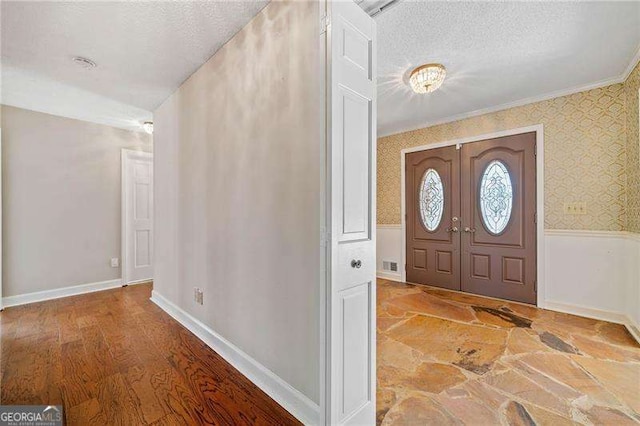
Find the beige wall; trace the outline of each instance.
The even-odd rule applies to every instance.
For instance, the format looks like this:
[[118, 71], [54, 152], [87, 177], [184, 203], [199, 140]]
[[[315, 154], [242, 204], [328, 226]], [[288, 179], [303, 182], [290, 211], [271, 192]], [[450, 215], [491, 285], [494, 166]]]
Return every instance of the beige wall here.
[[[154, 114], [156, 231], [155, 240], [156, 265], [154, 291], [201, 321], [315, 402], [319, 402], [319, 380], [320, 162], [319, 19], [317, 2], [272, 2], [181, 86]], [[196, 285], [204, 290], [204, 306], [193, 303], [193, 289]]]
[[151, 150], [151, 137], [147, 135], [2, 105], [1, 125], [2, 129], [3, 239], [3, 297], [120, 278], [120, 268], [110, 268], [110, 258], [120, 257], [120, 148]]
[[[627, 150], [628, 142], [626, 137], [625, 90], [622, 83], [458, 121], [381, 138], [378, 141], [378, 224], [400, 224], [400, 151], [404, 148], [538, 124], [544, 124], [545, 162], [545, 227], [552, 229], [574, 229], [620, 231], [627, 227], [625, 211], [627, 196], [626, 186]], [[583, 216], [570, 216], [563, 213], [563, 203], [583, 201], [587, 203], [587, 214]]]
[[640, 233], [640, 127], [639, 97], [640, 83], [640, 62], [624, 83], [624, 88], [626, 100], [627, 158], [627, 230], [636, 233]]

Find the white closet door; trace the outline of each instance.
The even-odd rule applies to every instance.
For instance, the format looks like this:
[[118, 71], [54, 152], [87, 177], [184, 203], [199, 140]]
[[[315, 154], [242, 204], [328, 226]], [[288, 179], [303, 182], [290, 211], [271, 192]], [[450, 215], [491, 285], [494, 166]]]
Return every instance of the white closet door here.
[[330, 152], [331, 227], [330, 262], [331, 278], [330, 293], [330, 396], [329, 424], [375, 425], [376, 364], [375, 359], [376, 344], [375, 309], [376, 284], [375, 279], [375, 157], [376, 143], [375, 120], [376, 102], [375, 75], [375, 22], [352, 1], [333, 1], [328, 4], [330, 20], [328, 53], [331, 120], [328, 132]]
[[147, 153], [123, 150], [123, 170], [124, 230], [123, 235], [124, 241], [123, 265], [124, 283], [126, 284], [149, 280], [153, 278], [153, 159], [152, 154]]

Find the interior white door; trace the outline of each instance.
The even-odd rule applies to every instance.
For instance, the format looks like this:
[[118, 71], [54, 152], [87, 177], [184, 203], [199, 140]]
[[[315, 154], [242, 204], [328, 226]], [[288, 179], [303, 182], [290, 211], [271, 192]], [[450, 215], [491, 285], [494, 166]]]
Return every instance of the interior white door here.
[[375, 311], [376, 286], [375, 279], [375, 149], [376, 133], [375, 129], [376, 93], [375, 85], [376, 67], [375, 22], [352, 1], [333, 1], [328, 3], [329, 26], [328, 31], [328, 67], [330, 119], [328, 131], [330, 190], [330, 282], [329, 370], [327, 424], [375, 425], [376, 366]]
[[151, 153], [123, 150], [123, 236], [123, 262], [122, 267], [124, 284], [146, 281], [153, 278], [153, 157]]

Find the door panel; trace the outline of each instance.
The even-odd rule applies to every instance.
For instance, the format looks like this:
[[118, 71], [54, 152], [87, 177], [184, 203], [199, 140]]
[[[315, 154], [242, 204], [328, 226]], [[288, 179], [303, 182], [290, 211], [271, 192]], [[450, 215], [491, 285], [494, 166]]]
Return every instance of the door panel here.
[[153, 278], [153, 169], [152, 154], [141, 152], [123, 150], [122, 157], [123, 177], [123, 189], [125, 194], [123, 210], [124, 216], [123, 253], [123, 274], [125, 283], [130, 283], [148, 280]]
[[536, 303], [535, 283], [536, 277], [536, 235], [535, 214], [536, 192], [535, 157], [535, 133], [523, 134], [466, 144], [461, 147], [461, 163], [462, 231], [461, 235], [462, 257], [462, 291], [530, 303]]
[[455, 146], [447, 147], [407, 154], [405, 160], [406, 174], [406, 183], [405, 195], [408, 208], [406, 222], [407, 229], [406, 248], [407, 257], [406, 274], [408, 282], [426, 284], [451, 289], [460, 290], [460, 247], [459, 226], [460, 206], [460, 187], [459, 176], [460, 172], [459, 155]]
[[375, 22], [353, 2], [337, 2], [328, 2], [331, 23], [328, 32], [328, 50], [330, 107], [328, 129], [329, 141], [331, 228], [329, 268], [331, 272], [329, 315], [329, 346], [328, 409], [326, 413], [326, 424], [375, 424], [375, 293], [375, 140]]

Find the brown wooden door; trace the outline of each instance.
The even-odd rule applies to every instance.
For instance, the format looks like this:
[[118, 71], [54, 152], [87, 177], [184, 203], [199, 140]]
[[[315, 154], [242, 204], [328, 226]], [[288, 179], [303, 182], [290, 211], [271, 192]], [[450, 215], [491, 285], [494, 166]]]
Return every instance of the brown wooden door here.
[[536, 233], [535, 216], [536, 206], [535, 133], [528, 133], [462, 145], [461, 152], [461, 182], [462, 216], [461, 232], [462, 262], [462, 291], [529, 303], [536, 303]]
[[406, 224], [407, 228], [406, 249], [406, 278], [408, 282], [419, 283], [452, 289], [460, 290], [460, 227], [458, 219], [460, 215], [460, 167], [459, 154], [455, 146], [447, 147], [407, 154], [405, 175], [406, 179], [405, 189], [407, 210]]

